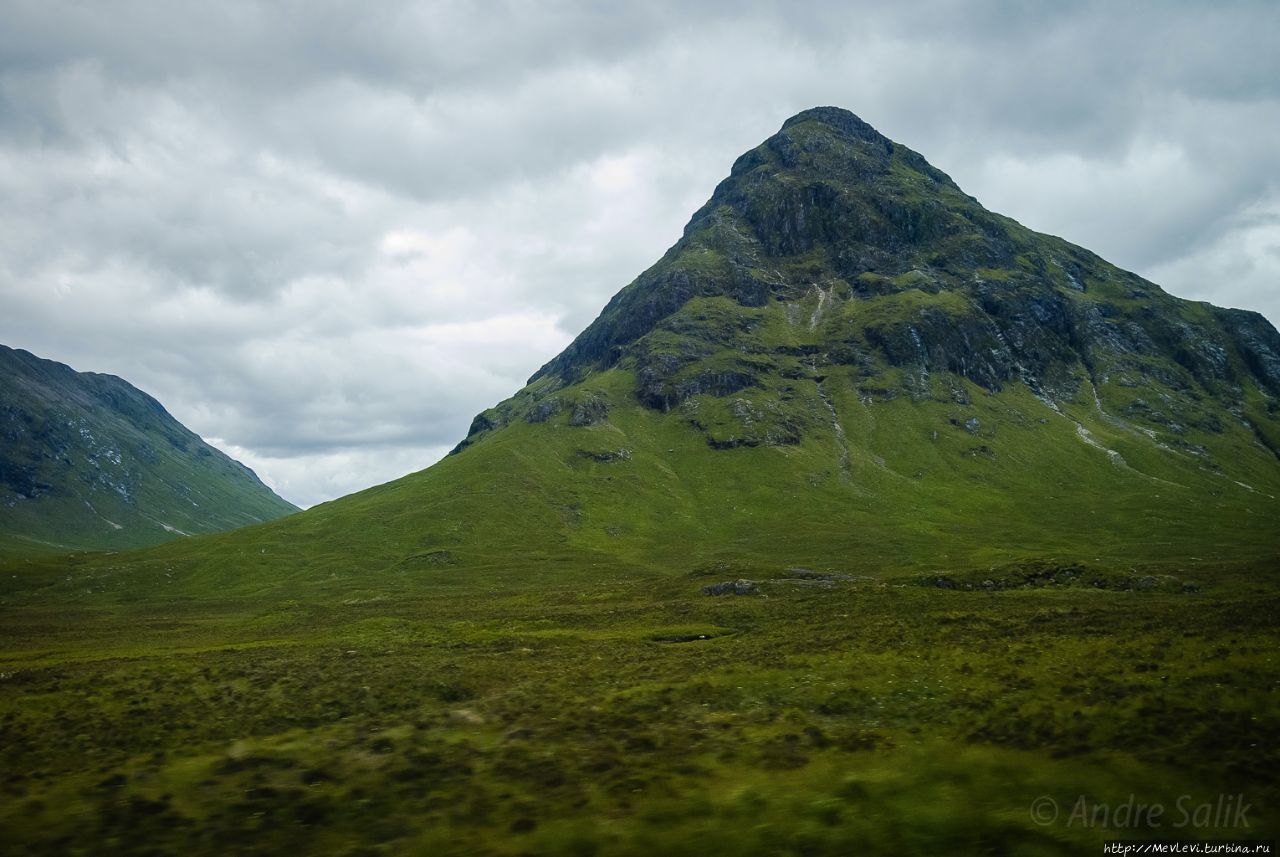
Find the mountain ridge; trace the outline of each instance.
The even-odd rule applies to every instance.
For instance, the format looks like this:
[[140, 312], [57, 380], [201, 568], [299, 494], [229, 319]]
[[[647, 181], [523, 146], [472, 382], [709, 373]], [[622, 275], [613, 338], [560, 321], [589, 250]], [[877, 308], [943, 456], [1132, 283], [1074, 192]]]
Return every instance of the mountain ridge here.
[[0, 364], [5, 372], [0, 384], [0, 418], [5, 444], [0, 460], [0, 534], [12, 539], [68, 549], [137, 547], [195, 533], [219, 531], [272, 519], [297, 509], [274, 494], [248, 467], [217, 450], [173, 418], [158, 400], [115, 375], [78, 371], [25, 350], [0, 346]]

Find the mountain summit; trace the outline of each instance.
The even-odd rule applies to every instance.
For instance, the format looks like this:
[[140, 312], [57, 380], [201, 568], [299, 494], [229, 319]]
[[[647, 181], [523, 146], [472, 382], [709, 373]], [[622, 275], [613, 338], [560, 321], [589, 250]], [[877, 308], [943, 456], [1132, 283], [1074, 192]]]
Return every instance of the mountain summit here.
[[233, 536], [163, 549], [173, 585], [241, 587], [385, 575], [408, 584], [419, 575], [567, 573], [566, 569], [678, 573], [703, 565], [839, 568], [869, 573], [979, 567], [1031, 557], [1154, 566], [1277, 554], [1280, 530], [1280, 335], [1261, 315], [1185, 301], [1067, 241], [1035, 232], [986, 209], [920, 155], [886, 138], [848, 111], [825, 107], [802, 112], [736, 162], [669, 252], [610, 301], [597, 320], [511, 398], [480, 414], [454, 453], [422, 472]]
[[[496, 455], [505, 432], [564, 448], [556, 455], [591, 484], [605, 468], [662, 496], [644, 530], [655, 534], [686, 518], [699, 522], [682, 535], [693, 545], [778, 545], [780, 529], [817, 529], [831, 551], [923, 559], [968, 543], [981, 555], [1111, 544], [1118, 555], [1170, 549], [1192, 536], [1211, 539], [1246, 521], [1273, 551], [1280, 542], [1275, 524], [1261, 516], [1280, 488], [1280, 335], [1261, 315], [1181, 300], [1069, 242], [1035, 232], [984, 208], [919, 154], [890, 140], [848, 111], [822, 106], [789, 118], [778, 133], [741, 156], [664, 257], [614, 297], [596, 320], [517, 395], [478, 416], [458, 452], [491, 444]], [[644, 503], [592, 522], [608, 532], [634, 532]], [[601, 514], [600, 502], [571, 499], [589, 489], [566, 486], [565, 505], [581, 509], [582, 527]]]
[[[920, 155], [887, 139], [849, 111], [823, 106], [794, 115], [772, 138], [743, 155], [664, 258], [616, 296], [591, 326], [531, 379], [532, 398], [615, 366], [635, 370], [637, 401], [668, 411], [704, 394], [720, 397], [775, 387], [768, 381], [854, 372], [862, 398], [899, 394], [952, 401], [968, 397], [962, 380], [991, 395], [1011, 384], [1022, 384], [1050, 407], [1081, 395], [1103, 407], [1094, 389], [1109, 388], [1135, 424], [1180, 437], [1188, 426], [1204, 422], [1215, 435], [1223, 408], [1267, 450], [1280, 449], [1272, 424], [1280, 387], [1280, 336], [1261, 315], [1177, 300], [1138, 276], [1117, 269], [1090, 252], [987, 211]], [[728, 430], [736, 443], [794, 441], [805, 418], [800, 407], [783, 409], [797, 418], [793, 430], [765, 434], [735, 418], [706, 430], [713, 445]], [[511, 417], [500, 407], [498, 422]]]

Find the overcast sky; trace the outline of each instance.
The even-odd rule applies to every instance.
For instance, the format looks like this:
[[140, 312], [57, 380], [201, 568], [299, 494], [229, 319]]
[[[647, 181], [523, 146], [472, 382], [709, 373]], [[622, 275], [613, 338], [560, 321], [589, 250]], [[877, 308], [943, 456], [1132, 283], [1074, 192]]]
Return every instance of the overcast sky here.
[[118, 374], [160, 399], [180, 421], [251, 466], [287, 499], [306, 506], [428, 466], [462, 437], [473, 414], [511, 394], [596, 315], [610, 296], [661, 255], [740, 153], [758, 144], [797, 111], [823, 103], [845, 107], [929, 159], [989, 208], [1082, 245], [1184, 297], [1258, 310], [1280, 322], [1280, 2], [696, 3], [391, 3], [0, 0], [0, 341], [84, 369]]

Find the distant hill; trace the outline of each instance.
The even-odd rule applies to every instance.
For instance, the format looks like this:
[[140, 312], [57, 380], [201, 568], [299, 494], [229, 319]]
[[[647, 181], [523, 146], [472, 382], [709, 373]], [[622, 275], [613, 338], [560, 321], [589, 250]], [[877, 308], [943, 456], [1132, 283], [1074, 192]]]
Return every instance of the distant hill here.
[[172, 417], [159, 402], [116, 376], [72, 371], [71, 367], [0, 345], [0, 550], [11, 552], [46, 549], [94, 549], [144, 546], [191, 534], [217, 532], [274, 519], [296, 511], [296, 507], [271, 492], [250, 469], [211, 446]]

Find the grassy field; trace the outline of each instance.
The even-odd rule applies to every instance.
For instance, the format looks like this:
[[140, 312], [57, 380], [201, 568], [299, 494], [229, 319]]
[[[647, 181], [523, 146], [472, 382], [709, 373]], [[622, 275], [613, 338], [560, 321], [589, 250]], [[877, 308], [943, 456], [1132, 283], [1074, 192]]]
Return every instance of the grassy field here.
[[[146, 604], [30, 601], [0, 611], [0, 835], [8, 853], [31, 854], [865, 854], [1088, 854], [1108, 839], [1276, 838], [1280, 739], [1280, 603], [1269, 564], [1203, 566], [1165, 578], [1094, 568], [1059, 570], [1025, 566], [980, 573], [881, 579], [712, 564], [658, 577], [593, 571], [594, 584], [556, 584], [511, 570], [484, 589], [445, 574], [409, 592], [373, 587], [342, 599], [158, 599]], [[742, 576], [759, 582], [752, 595], [711, 597], [701, 587]], [[1243, 794], [1247, 829], [1202, 809]], [[1119, 818], [1122, 807], [1132, 802], [1166, 808], [1156, 825]]]

